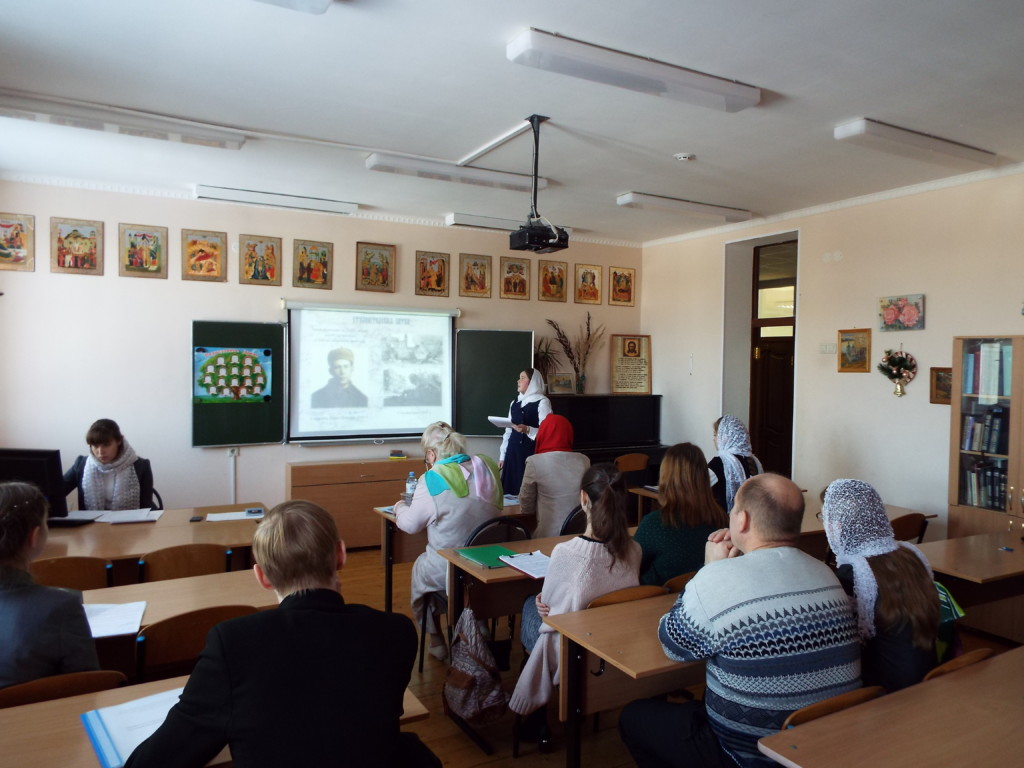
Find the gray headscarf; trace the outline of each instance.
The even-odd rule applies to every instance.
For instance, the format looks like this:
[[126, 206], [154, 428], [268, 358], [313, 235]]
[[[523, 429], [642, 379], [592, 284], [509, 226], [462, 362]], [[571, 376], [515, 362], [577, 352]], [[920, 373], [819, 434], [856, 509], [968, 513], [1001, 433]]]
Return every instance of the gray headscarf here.
[[726, 512], [730, 511], [733, 507], [735, 495], [739, 487], [748, 477], [739, 456], [746, 456], [752, 458], [756, 466], [756, 474], [763, 473], [763, 468], [758, 459], [753, 456], [749, 433], [742, 421], [726, 413], [720, 420], [716, 435], [718, 455], [722, 462], [726, 484]]
[[853, 581], [860, 635], [864, 640], [876, 635], [874, 619], [877, 596], [877, 583], [867, 558], [892, 552], [903, 547], [915, 553], [928, 571], [929, 578], [933, 578], [929, 562], [916, 546], [907, 542], [897, 542], [880, 496], [870, 484], [857, 479], [839, 479], [830, 484], [826, 491], [822, 511], [822, 518], [829, 545], [836, 557], [837, 565], [850, 565], [853, 570]]

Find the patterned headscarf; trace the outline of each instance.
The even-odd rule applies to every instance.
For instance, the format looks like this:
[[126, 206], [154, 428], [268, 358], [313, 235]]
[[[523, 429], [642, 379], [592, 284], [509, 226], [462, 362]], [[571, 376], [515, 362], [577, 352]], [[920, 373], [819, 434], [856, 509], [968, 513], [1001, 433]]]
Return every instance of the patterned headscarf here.
[[865, 640], [877, 634], [874, 622], [877, 596], [877, 583], [867, 558], [896, 551], [901, 546], [917, 554], [932, 579], [931, 568], [926, 558], [912, 543], [896, 541], [882, 501], [876, 490], [869, 483], [854, 479], [839, 479], [830, 484], [826, 491], [822, 511], [822, 517], [829, 545], [835, 554], [837, 565], [850, 565], [853, 570], [853, 582], [856, 601], [860, 634]]
[[556, 451], [568, 452], [572, 451], [574, 434], [572, 426], [568, 419], [557, 414], [550, 414], [542, 421], [538, 430], [534, 454], [541, 454]]
[[751, 457], [756, 465], [756, 474], [763, 473], [763, 468], [757, 458], [753, 456], [749, 433], [742, 421], [726, 413], [720, 420], [716, 436], [718, 455], [722, 461], [726, 484], [726, 512], [730, 511], [733, 507], [735, 495], [740, 485], [748, 478], [739, 456]]

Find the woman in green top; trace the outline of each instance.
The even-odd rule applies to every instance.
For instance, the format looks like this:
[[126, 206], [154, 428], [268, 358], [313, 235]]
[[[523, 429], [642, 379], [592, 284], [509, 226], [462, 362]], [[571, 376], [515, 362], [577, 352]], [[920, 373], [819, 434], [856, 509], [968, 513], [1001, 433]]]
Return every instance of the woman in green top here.
[[716, 502], [712, 493], [706, 460], [701, 449], [690, 443], [672, 445], [666, 452], [660, 466], [659, 483], [659, 501], [661, 509], [644, 516], [634, 537], [643, 550], [639, 583], [660, 585], [678, 575], [699, 569], [704, 563], [705, 542], [712, 531], [728, 526], [728, 518]]

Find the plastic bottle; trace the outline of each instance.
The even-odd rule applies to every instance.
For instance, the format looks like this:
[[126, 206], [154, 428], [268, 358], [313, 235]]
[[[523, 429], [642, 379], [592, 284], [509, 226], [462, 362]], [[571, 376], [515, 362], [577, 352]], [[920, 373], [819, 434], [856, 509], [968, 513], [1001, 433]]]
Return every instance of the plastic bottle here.
[[410, 503], [416, 490], [417, 482], [414, 472], [410, 471], [406, 480], [405, 489], [406, 503]]

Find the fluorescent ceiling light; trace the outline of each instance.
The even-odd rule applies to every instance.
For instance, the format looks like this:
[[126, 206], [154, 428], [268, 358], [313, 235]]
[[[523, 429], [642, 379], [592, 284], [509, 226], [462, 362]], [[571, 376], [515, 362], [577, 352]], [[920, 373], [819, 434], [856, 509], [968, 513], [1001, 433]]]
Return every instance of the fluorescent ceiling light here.
[[674, 198], [635, 192], [628, 192], [618, 196], [616, 202], [620, 206], [644, 209], [652, 209], [683, 213], [713, 218], [732, 223], [750, 220], [753, 216], [752, 212], [747, 210], [703, 203]]
[[357, 212], [359, 208], [358, 204], [321, 198], [317, 198], [204, 185], [196, 185], [196, 199], [215, 200], [304, 210], [308, 210], [340, 214], [351, 214]]
[[834, 138], [924, 161], [938, 163], [956, 168], [984, 166], [993, 166], [999, 159], [995, 153], [957, 142], [902, 128], [868, 118], [860, 118], [834, 127]]
[[461, 226], [506, 231], [514, 231], [520, 228], [524, 222], [520, 220], [511, 220], [500, 218], [453, 212], [445, 213], [445, 227]]
[[536, 29], [531, 28], [522, 32], [507, 45], [506, 54], [510, 61], [545, 70], [728, 112], [734, 112], [759, 104], [762, 92], [756, 87], [640, 56], [596, 45]]
[[[458, 165], [443, 162], [382, 153], [373, 153], [366, 160], [366, 167], [371, 170], [389, 172], [403, 175], [519, 191], [531, 191], [532, 180], [530, 176]], [[538, 181], [538, 188], [547, 187], [547, 180], [541, 177]]]
[[289, 9], [311, 14], [323, 14], [330, 6], [333, 0], [256, 0], [259, 2], [270, 4]]

